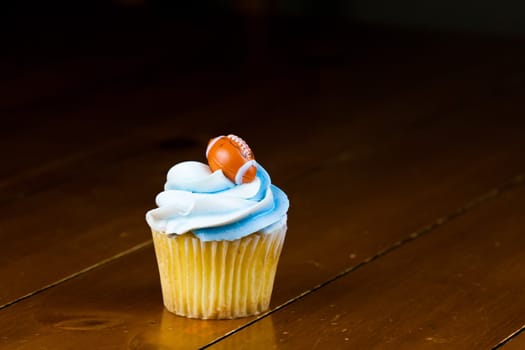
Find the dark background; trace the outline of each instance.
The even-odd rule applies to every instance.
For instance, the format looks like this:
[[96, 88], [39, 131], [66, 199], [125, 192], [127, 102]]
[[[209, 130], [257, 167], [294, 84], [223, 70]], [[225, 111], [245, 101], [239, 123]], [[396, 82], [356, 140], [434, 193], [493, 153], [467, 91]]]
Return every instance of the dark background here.
[[186, 42], [199, 40], [201, 45], [231, 45], [242, 50], [252, 40], [268, 39], [272, 42], [286, 39], [290, 36], [311, 37], [322, 32], [334, 34], [351, 31], [356, 25], [377, 26], [439, 32], [458, 32], [497, 36], [525, 36], [525, 3], [518, 0], [492, 1], [488, 0], [470, 1], [438, 0], [428, 1], [404, 0], [399, 1], [377, 0], [332, 1], [310, 0], [306, 1], [294, 0], [210, 0], [198, 1], [136, 0], [52, 1], [25, 1], [5, 2], [1, 5], [0, 14], [4, 55], [16, 52], [38, 53], [44, 51], [51, 53], [58, 49], [71, 50], [93, 47], [132, 48], [134, 42], [136, 49], [150, 41], [161, 40], [168, 46], [183, 48]]
[[[264, 77], [268, 70], [277, 74], [288, 67], [346, 64], [371, 47], [404, 45], [424, 48], [427, 35], [433, 38], [457, 36], [503, 40], [519, 38], [525, 34], [525, 3], [517, 0], [497, 1], [455, 1], [451, 0], [417, 1], [413, 0], [297, 1], [209, 0], [196, 2], [159, 0], [97, 0], [93, 1], [13, 1], [1, 4], [0, 17], [2, 52], [0, 58], [0, 112], [4, 119], [18, 120], [15, 111], [40, 108], [46, 104], [52, 104], [55, 96], [61, 105], [111, 87], [113, 93], [163, 79], [179, 79], [198, 73], [213, 71], [225, 72], [241, 69], [255, 80]], [[423, 33], [420, 40], [412, 33]], [[403, 41], [402, 37], [410, 37], [409, 41]]]

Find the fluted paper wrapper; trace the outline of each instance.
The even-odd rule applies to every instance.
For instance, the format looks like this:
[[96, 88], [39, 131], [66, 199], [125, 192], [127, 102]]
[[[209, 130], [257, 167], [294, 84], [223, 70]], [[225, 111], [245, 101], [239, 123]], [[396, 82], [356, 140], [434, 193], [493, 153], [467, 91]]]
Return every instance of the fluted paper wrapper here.
[[153, 238], [160, 276], [164, 305], [169, 311], [181, 316], [204, 319], [229, 319], [259, 314], [269, 308], [276, 269], [286, 233], [286, 220], [280, 225], [275, 226], [268, 232], [257, 232], [243, 238], [231, 241], [202, 241], [192, 233], [180, 235], [168, 235], [153, 231]]

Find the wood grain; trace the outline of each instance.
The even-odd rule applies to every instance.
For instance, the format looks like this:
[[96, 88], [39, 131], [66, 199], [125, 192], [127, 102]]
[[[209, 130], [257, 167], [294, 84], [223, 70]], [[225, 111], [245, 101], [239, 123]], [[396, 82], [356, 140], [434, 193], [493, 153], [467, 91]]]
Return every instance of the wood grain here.
[[[312, 97], [344, 94], [353, 113], [360, 113], [360, 107], [377, 114], [376, 107], [385, 112], [386, 108], [406, 106], [401, 113], [420, 113], [411, 104], [438, 103], [440, 107], [432, 112], [436, 116], [457, 100], [461, 103], [492, 93], [496, 89], [500, 92], [519, 81], [518, 73], [520, 52], [511, 45], [502, 45], [492, 41], [489, 49], [486, 43], [473, 40], [459, 44], [452, 40], [444, 44], [431, 38], [426, 38], [427, 47], [417, 47], [418, 57], [414, 56], [415, 48], [365, 47], [357, 54], [353, 53], [345, 67], [316, 66], [305, 69], [297, 65], [288, 65], [284, 68], [270, 68], [269, 72], [260, 73], [241, 69], [222, 71], [220, 66], [215, 70], [203, 72], [190, 71], [181, 76], [181, 66], [165, 64], [169, 57], [155, 56], [159, 50], [151, 49], [156, 54], [146, 58], [147, 74], [143, 73], [140, 59], [130, 65], [135, 68], [128, 76], [134, 83], [123, 86], [119, 80], [89, 94], [78, 92], [80, 100], [71, 103], [69, 97], [57, 98], [46, 107], [33, 110], [8, 112], [3, 114], [13, 125], [3, 123], [0, 153], [5, 165], [0, 169], [0, 190], [5, 193], [0, 198], [13, 197], [18, 198], [61, 181], [79, 165], [90, 162], [99, 167], [97, 159], [113, 153], [122, 154], [122, 145], [136, 144], [159, 131], [158, 121], [168, 119], [164, 130], [193, 129], [195, 124], [188, 122], [188, 108], [202, 111], [201, 106], [229, 103], [231, 109], [236, 109], [235, 102], [244, 100], [246, 94], [262, 97], [268, 94], [283, 97], [280, 101], [269, 97], [263, 109], [257, 104], [245, 110], [247, 115], [266, 115], [286, 101], [308, 91]], [[92, 71], [103, 71], [114, 63], [109, 57], [105, 62], [101, 57], [99, 62], [82, 62], [93, 66]], [[215, 121], [213, 108], [208, 107], [206, 121]], [[123, 64], [115, 74], [123, 75], [132, 69]], [[21, 85], [38, 85], [38, 78], [30, 79]], [[454, 85], [444, 84], [448, 75], [453, 75]], [[78, 78], [77, 85], [96, 83]], [[161, 63], [156, 70], [149, 67], [156, 60]], [[498, 66], [498, 71], [487, 69], [487, 64]], [[75, 66], [74, 58], [64, 66]], [[16, 143], [16, 154], [8, 147]], [[448, 100], [441, 97], [444, 93], [450, 93]], [[68, 79], [75, 80], [74, 76], [63, 73]], [[47, 67], [57, 75], [56, 67]], [[388, 54], [389, 60], [377, 59]], [[234, 120], [222, 124], [236, 125]], [[448, 55], [443, 49], [452, 49]], [[324, 117], [329, 113], [318, 111]], [[245, 92], [240, 97], [239, 90]]]
[[[463, 138], [463, 132], [472, 129], [468, 123], [462, 126], [455, 121], [444, 122], [439, 128], [434, 125], [413, 127], [405, 120], [386, 120], [382, 126], [375, 118], [371, 122], [363, 120], [340, 121], [332, 124], [312, 124], [316, 133], [305, 130], [306, 139], [283, 138], [281, 143], [264, 146], [253, 130], [243, 128], [247, 135], [253, 136], [259, 159], [269, 159], [268, 166], [278, 184], [282, 183], [297, 207], [304, 206], [291, 219], [291, 225], [296, 226], [315, 210], [319, 218], [330, 216], [337, 206], [341, 210], [334, 215], [343, 215], [347, 212], [359, 212], [363, 222], [347, 223], [324, 233], [328, 236], [341, 236], [339, 232], [355, 232], [350, 235], [343, 235], [335, 244], [347, 243], [347, 239], [355, 241], [354, 235], [376, 235], [375, 217], [365, 213], [361, 201], [368, 201], [369, 205], [386, 208], [382, 214], [387, 221], [434, 201], [432, 207], [412, 221], [399, 223], [401, 227], [392, 229], [386, 237], [362, 238], [366, 248], [361, 254], [359, 247], [345, 252], [332, 262], [324, 262], [320, 252], [307, 242], [297, 242], [306, 245], [300, 249], [303, 258], [293, 257], [291, 263], [301, 269], [314, 267], [330, 277], [347, 264], [350, 254], [358, 259], [374, 253], [428, 222], [511, 177], [521, 167], [521, 158], [511, 151], [521, 146], [519, 134], [497, 134], [490, 125], [479, 127], [471, 137]], [[200, 141], [196, 138], [188, 149], [177, 150], [156, 148], [155, 143], [131, 157], [121, 159], [93, 173], [88, 171], [72, 181], [52, 190], [36, 194], [5, 209], [2, 214], [5, 252], [2, 257], [1, 275], [14, 281], [2, 291], [2, 298], [5, 303], [64, 277], [149, 239], [148, 229], [143, 221], [143, 214], [151, 206], [152, 196], [162, 185], [162, 175], [173, 162], [173, 158], [186, 159], [201, 159], [196, 146]], [[39, 260], [49, 268], [30, 278], [25, 277]], [[299, 290], [289, 291], [291, 295], [322, 281], [323, 275], [314, 274], [315, 280], [306, 282]], [[475, 181], [470, 180], [475, 172], [488, 172], [494, 168], [504, 169]], [[453, 161], [449, 160], [447, 155], [464, 142], [468, 143]], [[404, 205], [398, 199], [405, 192], [419, 194]], [[304, 196], [304, 189], [313, 185], [325, 190]], [[469, 163], [470, 173], [455, 173], [454, 169]], [[420, 173], [430, 173], [437, 178], [418, 182]], [[450, 145], [441, 145], [441, 133], [447, 131]], [[478, 140], [487, 138], [486, 132], [491, 134], [492, 141], [478, 147]], [[302, 107], [285, 111], [297, 115], [307, 113]], [[311, 231], [322, 230], [323, 220], [317, 220]], [[370, 149], [372, 142], [361, 135], [383, 140]], [[322, 161], [324, 153], [332, 149], [340, 150]], [[317, 201], [333, 202], [329, 206], [318, 207]], [[314, 169], [315, 177], [299, 178]], [[116, 193], [128, 193], [126, 203]], [[396, 124], [398, 129], [392, 138], [392, 124]], [[453, 194], [442, 194], [443, 189], [452, 189]], [[390, 173], [388, 178], [381, 176], [385, 172]], [[326, 185], [326, 178], [335, 180]], [[338, 192], [339, 196], [333, 199], [333, 192]], [[70, 261], [66, 266], [61, 262], [65, 260]], [[351, 141], [343, 146], [349, 136]], [[391, 188], [390, 183], [398, 183]]]
[[[234, 93], [234, 87], [223, 85], [221, 91], [209, 90], [196, 86], [198, 81], [204, 87], [226, 81], [223, 77], [217, 78], [211, 74], [205, 79], [193, 76], [193, 84], [188, 83], [187, 78], [179, 78], [176, 84], [147, 89], [143, 86], [136, 87], [130, 91], [120, 91], [117, 85], [73, 106], [65, 105], [53, 105], [47, 109], [21, 113], [14, 113], [19, 123], [11, 128], [7, 127], [3, 129], [7, 134], [2, 136], [0, 154], [6, 163], [0, 171], [0, 189], [2, 196], [1, 203], [28, 195], [67, 180], [82, 173], [85, 166], [100, 167], [132, 154], [152, 141], [150, 137], [162, 129], [159, 125], [164, 119], [171, 119], [171, 138], [178, 135], [172, 130], [195, 129], [195, 120], [187, 118], [186, 109], [198, 107], [201, 111], [219, 98], [234, 97], [242, 101], [243, 96]], [[164, 102], [152, 101], [151, 93]], [[16, 145], [16, 152], [12, 152], [8, 145]], [[186, 138], [191, 138], [191, 133], [186, 132]], [[152, 113], [155, 117], [149, 118]]]
[[[151, 348], [154, 344], [160, 348], [169, 344], [181, 344], [180, 348], [193, 349], [223, 334], [233, 327], [242, 324], [244, 320], [217, 322], [192, 320], [174, 316], [163, 309], [153, 249], [149, 248], [128, 255], [93, 273], [87, 274], [44, 292], [40, 296], [15, 305], [2, 313], [2, 321], [5, 327], [2, 332], [1, 347], [5, 349], [31, 349], [51, 346], [65, 349], [73, 347], [81, 349], [96, 348], [119, 348], [142, 349]], [[101, 273], [107, 268], [116, 271], [116, 275]]]
[[[451, 149], [442, 145], [435, 147], [435, 138], [441, 134], [423, 133], [418, 138], [413, 131], [405, 136], [402, 143], [385, 143], [374, 152], [369, 152], [355, 158], [344, 157], [338, 162], [330, 162], [318, 170], [285, 185], [294, 205], [290, 217], [290, 230], [283, 253], [274, 292], [273, 306], [278, 305], [331, 278], [342, 270], [356, 264], [445, 214], [451, 209], [463, 205], [465, 201], [508, 176], [502, 170], [488, 175], [501, 161], [508, 165], [519, 158], [505, 147], [504, 139], [497, 139], [500, 148], [487, 143], [483, 158], [474, 157], [480, 149], [474, 147], [455, 163], [447, 157]], [[65, 347], [90, 339], [91, 343], [103, 346], [114, 346], [125, 343], [138, 347], [159, 346], [178, 338], [181, 348], [193, 348], [196, 344], [203, 345], [250, 320], [227, 321], [200, 331], [198, 340], [184, 331], [195, 322], [175, 317], [177, 326], [164, 328], [159, 288], [151, 246], [41, 293], [3, 310], [0, 325], [9, 330], [5, 343], [6, 349], [26, 340], [20, 348], [31, 348], [43, 344], [59, 344]], [[117, 330], [118, 336], [109, 337], [109, 331], [75, 332], [71, 328], [85, 328], [87, 324], [109, 324], [112, 334]], [[338, 186], [338, 178], [348, 179], [354, 186]], [[457, 144], [449, 133], [449, 147], [456, 148]], [[143, 321], [152, 319], [154, 323], [145, 330]], [[46, 324], [47, 317], [61, 326], [57, 327]], [[15, 320], [25, 319], [33, 314], [32, 322], [20, 322]], [[463, 169], [467, 163], [470, 170], [453, 172], [452, 169]], [[149, 311], [145, 314], [139, 303], [144, 303]], [[388, 171], [389, 177], [379, 176], [383, 171]], [[74, 262], [72, 253], [64, 259]], [[165, 332], [167, 328], [172, 328], [175, 334]], [[416, 143], [420, 152], [412, 152]], [[475, 177], [479, 173], [488, 173], [483, 177]], [[420, 174], [427, 174], [425, 179], [420, 179]], [[325, 254], [335, 250], [339, 254]], [[338, 196], [329, 195], [337, 190]]]
[[[57, 185], [43, 189], [26, 198], [22, 197], [6, 208], [2, 215], [1, 233], [5, 243], [1, 276], [15, 281], [2, 290], [0, 299], [6, 303], [137, 245], [151, 238], [144, 220], [144, 213], [154, 205], [154, 197], [162, 188], [167, 169], [177, 161], [191, 159], [205, 161], [204, 150], [209, 137], [216, 133], [211, 131], [219, 121], [215, 121], [195, 134], [176, 135], [173, 131], [177, 129], [159, 122], [157, 129], [143, 130], [136, 144], [125, 144], [110, 154], [104, 154], [99, 158], [93, 157], [92, 161], [81, 164], [71, 172], [67, 169], [58, 175], [66, 176]], [[238, 95], [236, 101], [237, 112], [226, 103], [226, 108], [214, 107], [213, 114], [218, 117], [223, 116], [242, 118], [245, 106], [256, 107], [256, 101], [262, 102], [260, 98], [254, 98], [253, 91], [246, 95], [243, 103]], [[209, 109], [187, 116], [188, 123], [175, 123], [180, 128], [208, 119]], [[36, 261], [45, 261], [46, 271], [32, 276], [31, 270]], [[269, 99], [268, 94], [263, 94], [265, 104]], [[292, 175], [299, 173], [305, 168], [298, 168]], [[127, 192], [125, 202], [120, 196]], [[55, 182], [55, 178], [48, 175], [48, 179]], [[202, 145], [198, 150], [195, 145]], [[64, 260], [71, 262], [65, 265]], [[23, 179], [23, 184], [29, 179]]]
[[[522, 246], [525, 217], [522, 210], [525, 205], [525, 188], [503, 192], [497, 199], [482, 205], [452, 222], [352, 272], [262, 320], [249, 327], [273, 327], [276, 335], [276, 347], [284, 349], [309, 348], [365, 348], [369, 349], [402, 348], [449, 349], [489, 348], [523, 325], [525, 308], [520, 296], [525, 292], [522, 281], [525, 276], [522, 268], [525, 258]], [[215, 348], [230, 348], [230, 341], [247, 349], [257, 342], [250, 336], [244, 337], [242, 331], [218, 343]]]
[[[287, 104], [281, 102], [272, 112], [275, 118], [282, 118], [282, 128], [276, 129], [269, 123], [256, 128], [244, 123], [236, 128], [252, 145], [262, 163], [267, 164], [275, 180], [289, 190], [292, 200], [305, 207], [303, 216], [291, 216], [291, 224], [295, 225], [316, 210], [319, 218], [331, 215], [336, 205], [340, 207], [339, 215], [364, 208], [361, 202], [366, 200], [370, 205], [391, 209], [383, 214], [389, 220], [434, 201], [434, 210], [419, 212], [420, 218], [388, 233], [388, 237], [375, 237], [375, 218], [360, 214], [367, 218], [363, 223], [353, 223], [326, 232], [326, 236], [343, 236], [336, 244], [346, 244], [347, 239], [355, 241], [353, 235], [374, 234], [362, 240], [367, 248], [361, 253], [359, 246], [333, 258], [334, 262], [323, 262], [314, 246], [307, 243], [302, 258], [291, 258], [292, 270], [313, 268], [325, 274], [308, 274], [316, 277], [284, 294], [293, 296], [335, 274], [348, 264], [348, 256], [353, 256], [355, 261], [384, 248], [414, 230], [512, 176], [520, 168], [521, 160], [515, 152], [522, 147], [517, 121], [512, 119], [518, 100], [504, 95], [481, 109], [469, 99], [459, 106], [456, 99], [444, 100], [434, 93], [449, 85], [448, 78], [432, 83], [433, 88], [404, 96], [394, 95], [386, 110], [357, 104], [343, 93], [344, 75], [336, 79], [327, 74], [323, 91], [312, 100], [298, 99], [299, 93]], [[3, 211], [4, 253], [2, 275], [15, 281], [2, 291], [2, 301], [6, 303], [150, 239], [143, 220], [143, 213], [151, 206], [152, 196], [162, 186], [162, 175], [175, 159], [201, 159], [196, 144], [206, 143], [206, 136], [197, 133], [194, 140], [185, 135], [189, 149], [158, 148], [164, 140], [171, 140], [173, 125], [166, 121], [159, 127], [142, 130], [144, 140], [138, 139], [137, 144], [125, 144], [125, 149], [84, 164], [71, 181], [21, 200]], [[256, 111], [256, 106], [273, 97], [277, 102], [286, 96], [276, 96], [263, 89], [256, 89], [264, 95], [250, 94], [233, 105], [230, 99], [210, 110], [199, 110], [189, 114], [187, 120], [199, 120], [211, 113], [220, 118], [208, 128], [216, 128], [227, 120], [232, 125], [249, 113], [256, 118], [263, 118], [269, 111]], [[333, 206], [318, 207], [314, 192], [309, 203], [300, 192], [317, 182], [328, 202], [332, 199], [332, 191], [339, 191], [340, 196]], [[443, 108], [455, 107], [457, 112], [436, 123], [425, 104], [414, 103], [412, 109], [406, 105], [415, 98], [438, 104]], [[473, 127], [469, 119], [457, 122], [456, 117], [491, 115], [496, 108], [501, 116], [500, 131], [489, 123], [478, 122]], [[396, 202], [403, 192], [418, 193], [419, 197], [405, 206]], [[50, 268], [27, 279], [33, 265], [40, 261]], [[343, 188], [327, 188], [325, 179], [330, 177], [345, 184]], [[494, 167], [500, 170], [473, 182], [470, 177], [476, 172], [489, 173]], [[272, 132], [279, 143], [265, 144], [265, 131]], [[300, 179], [300, 175], [313, 170], [322, 173], [313, 180], [309, 178]], [[469, 94], [487, 88], [481, 84], [468, 90]], [[470, 173], [456, 172], [469, 163]], [[128, 192], [126, 203], [115, 194]], [[311, 123], [297, 122], [304, 117], [311, 117]], [[318, 220], [315, 228], [320, 231], [324, 221]], [[443, 144], [442, 136], [446, 132], [449, 144]], [[418, 175], [428, 173], [435, 177], [427, 179]], [[447, 157], [452, 151], [458, 155], [451, 160]], [[355, 233], [351, 235], [338, 234], [348, 230]], [[458, 83], [458, 92], [465, 88]], [[448, 197], [444, 202], [434, 199]], [[336, 150], [329, 158], [324, 155]], [[337, 170], [330, 170], [332, 162]], [[326, 112], [324, 119], [317, 117]]]
[[[20, 300], [0, 311], [0, 327], [7, 330], [0, 340], [5, 349], [31, 349], [53, 345], [57, 347], [138, 348], [166, 347], [193, 348], [204, 345], [251, 320], [212, 322], [194, 321], [172, 316], [162, 309], [159, 283], [143, 213], [153, 205], [153, 197], [162, 187], [164, 173], [173, 163], [187, 159], [204, 160], [202, 147], [211, 135], [234, 131], [248, 140], [260, 162], [268, 169], [275, 183], [289, 193], [291, 204], [288, 235], [278, 272], [272, 307], [283, 303], [386, 250], [490, 191], [524, 170], [523, 103], [524, 88], [520, 69], [523, 53], [511, 45], [509, 51], [480, 48], [456, 61], [454, 52], [446, 54], [442, 45], [429, 46], [422, 57], [418, 49], [374, 48], [341, 66], [301, 68], [291, 74], [246, 85], [242, 77], [225, 85], [226, 76], [220, 74], [201, 107], [173, 111], [173, 95], [187, 86], [156, 81], [121, 97], [102, 94], [94, 105], [84, 104], [75, 112], [81, 116], [118, 114], [140, 117], [147, 113], [154, 115], [146, 121], [142, 119], [111, 141], [108, 136], [119, 130], [119, 117], [110, 120], [107, 128], [93, 139], [98, 146], [83, 143], [97, 127], [97, 121], [88, 124], [80, 138], [69, 136], [65, 144], [55, 138], [75, 123], [60, 125], [60, 118], [51, 126], [53, 142], [46, 144], [47, 136], [31, 140], [39, 131], [34, 130], [22, 138], [23, 152], [34, 150], [44, 158], [25, 163], [15, 156], [3, 176], [2, 201], [0, 236], [3, 241], [0, 263], [0, 279], [12, 281], [0, 290], [0, 305]], [[257, 322], [223, 344], [235, 348], [255, 340], [266, 348], [279, 344], [282, 335], [274, 316]], [[219, 100], [211, 93], [226, 86], [230, 88]], [[0, 141], [5, 147], [13, 143], [20, 135]], [[265, 123], [246, 123], [246, 117]], [[199, 96], [199, 80], [192, 96]], [[381, 55], [389, 54], [390, 60], [380, 60]]]
[[[502, 346], [498, 347], [499, 349], [510, 350], [515, 350], [524, 349], [525, 347], [525, 337], [523, 334], [522, 329], [523, 331], [523, 326], [518, 329], [514, 331], [518, 332], [520, 330], [522, 331], [518, 334], [509, 334], [510, 339], [502, 339]], [[507, 341], [503, 343], [504, 340], [508, 340]]]

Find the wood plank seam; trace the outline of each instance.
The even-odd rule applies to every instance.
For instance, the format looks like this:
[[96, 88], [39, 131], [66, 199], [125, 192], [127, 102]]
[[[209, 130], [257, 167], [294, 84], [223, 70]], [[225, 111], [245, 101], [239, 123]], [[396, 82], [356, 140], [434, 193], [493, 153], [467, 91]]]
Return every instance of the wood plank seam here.
[[525, 331], [525, 324], [518, 329], [502, 340], [491, 349], [494, 350], [499, 349], [501, 348], [513, 339], [517, 337], [522, 333]]
[[[381, 251], [348, 268], [343, 270], [332, 278], [315, 286], [308, 290], [264, 313], [252, 320], [214, 340], [200, 349], [206, 349], [218, 343], [228, 337], [254, 324], [260, 320], [286, 307], [308, 295], [341, 278], [388, 254], [417, 239], [432, 232], [483, 204], [494, 199], [502, 194], [525, 184], [525, 174], [520, 174], [515, 176], [505, 183], [485, 193], [449, 214], [441, 217], [437, 219], [432, 223], [398, 241]], [[495, 349], [515, 336], [525, 330], [524, 326], [506, 338], [493, 349]]]
[[[40, 176], [52, 174], [59, 169], [81, 163], [87, 160], [93, 159], [103, 154], [109, 154], [108, 149], [122, 157], [131, 157], [151, 151], [148, 147], [155, 146], [152, 143], [140, 144], [137, 147], [129, 148], [129, 141], [140, 139], [144, 133], [144, 129], [153, 130], [151, 124], [144, 126], [138, 127], [117, 139], [113, 139], [108, 142], [104, 142], [94, 149], [84, 150], [70, 154], [68, 156], [54, 160], [45, 164], [16, 173], [0, 180], [0, 191], [4, 191], [10, 187], [23, 185]], [[28, 197], [29, 196], [54, 188], [70, 181], [70, 179], [61, 179], [61, 180], [20, 191], [12, 193], [4, 193], [0, 199], [0, 207]], [[199, 106], [198, 110], [204, 110], [218, 101], [214, 99], [207, 104]], [[163, 123], [166, 130], [170, 129], [170, 121]], [[234, 94], [243, 90], [236, 89], [228, 96], [233, 98]], [[297, 74], [289, 74], [289, 78], [297, 78]], [[288, 95], [294, 102], [297, 95]], [[190, 109], [184, 109], [181, 113], [188, 113]], [[183, 135], [172, 135], [175, 137], [183, 137]], [[267, 89], [266, 84], [260, 89]], [[269, 77], [267, 82], [271, 81]]]
[[[314, 292], [342, 277], [372, 262], [410, 242], [437, 229], [482, 204], [494, 198], [523, 184], [525, 177], [523, 173], [514, 177], [509, 181], [481, 195], [448, 215], [438, 218], [434, 222], [411, 234], [405, 238], [396, 242], [383, 250], [353, 266], [342, 271], [329, 280], [317, 285], [280, 305], [251, 321], [229, 332], [207, 344], [202, 349], [208, 348], [213, 345], [262, 319], [271, 314], [278, 311], [309, 294]], [[87, 267], [75, 273], [65, 277], [0, 306], [0, 310], [4, 309], [31, 297], [82, 275], [93, 270], [103, 266], [108, 263], [151, 245], [152, 241], [148, 240], [129, 249], [114, 255], [95, 264]], [[499, 347], [523, 331], [525, 327], [522, 328], [498, 344], [495, 348]]]
[[[98, 150], [90, 150], [72, 154], [63, 159], [58, 159], [45, 165], [16, 174], [6, 179], [0, 180], [0, 189], [8, 187], [14, 183], [18, 183], [22, 181], [27, 181], [32, 178], [49, 172], [63, 165], [77, 161], [81, 161], [89, 157], [97, 154]], [[21, 194], [4, 196], [0, 201], [0, 206], [5, 205], [16, 200], [47, 189], [61, 184], [61, 183], [49, 185], [26, 192]], [[464, 67], [460, 71], [466, 74], [481, 71], [485, 68], [484, 62], [475, 65]], [[97, 148], [107, 150], [106, 145], [112, 148], [119, 149], [122, 143], [130, 139], [129, 134], [125, 137], [122, 137], [118, 140]], [[489, 95], [493, 95], [494, 91], [494, 84], [488, 84], [482, 96]], [[502, 95], [506, 92], [513, 91], [511, 87], [505, 87], [497, 86], [498, 94]], [[451, 71], [444, 75], [445, 78], [456, 75], [458, 71]], [[144, 62], [139, 65], [142, 69], [150, 69], [149, 64]], [[129, 78], [129, 74], [121, 74], [123, 79]], [[135, 130], [133, 139], [139, 135]], [[290, 78], [295, 75], [289, 74]], [[457, 109], [455, 105], [453, 109]]]
[[[0, 310], [4, 309], [31, 297], [70, 280], [110, 262], [148, 246], [148, 245], [152, 244], [152, 240], [148, 240], [137, 245], [127, 250], [121, 252], [98, 262], [99, 263], [94, 264], [55, 281], [38, 289], [32, 291], [28, 293], [1, 305], [0, 306]], [[324, 162], [309, 168], [297, 175], [284, 182], [289, 182], [301, 177], [306, 173], [320, 169], [329, 164], [337, 161], [344, 152], [342, 151], [338, 152], [337, 151], [335, 156], [327, 158]], [[132, 152], [128, 152], [125, 156], [135, 156], [141, 152], [133, 149]], [[116, 142], [111, 145], [121, 146], [123, 142]], [[0, 200], [0, 207], [6, 203]], [[142, 152], [149, 152], [149, 148]], [[0, 190], [3, 185], [0, 181]], [[67, 182], [65, 181], [61, 181], [60, 184]], [[98, 152], [98, 148], [94, 153]]]
[[[103, 144], [90, 150], [86, 150], [74, 153], [66, 157], [61, 158], [44, 165], [33, 168], [13, 176], [13, 177], [0, 180], [0, 191], [14, 187], [21, 184], [26, 184], [35, 178], [52, 175], [56, 170], [62, 167], [72, 167], [87, 161], [91, 159], [100, 158], [113, 161], [117, 158], [121, 161], [135, 158], [150, 152], [155, 145], [153, 142], [133, 147], [129, 147], [129, 135], [135, 136], [139, 135], [140, 130], [134, 130], [134, 131], [122, 137]], [[74, 174], [49, 183], [41, 184], [35, 187], [31, 187], [23, 192], [4, 193], [0, 201], [0, 207], [5, 206], [39, 193], [50, 190], [70, 182], [75, 179], [75, 173], [71, 173]], [[111, 166], [114, 162], [108, 162], [105, 166]], [[100, 162], [99, 167], [104, 166]], [[111, 156], [106, 156], [111, 153]]]
[[[481, 204], [494, 198], [505, 192], [523, 184], [525, 175], [521, 174], [514, 177], [509, 181], [500, 186], [489, 191], [466, 204], [450, 214], [439, 218], [430, 224], [402, 239], [374, 255], [342, 271], [330, 279], [309, 289], [251, 321], [229, 332], [206, 345], [203, 349], [207, 348], [251, 325], [263, 318], [285, 307], [311, 293], [338, 279], [399, 248], [405, 244], [410, 242], [440, 227], [473, 209]], [[152, 240], [148, 240], [129, 249], [119, 253], [58, 280], [2, 305], [0, 305], [0, 311], [15, 304], [82, 275], [136, 251], [140, 250], [152, 244]], [[495, 348], [502, 346], [512, 338], [522, 332], [525, 328], [525, 326], [498, 344]]]
[[131, 248], [121, 252], [87, 267], [53, 282], [40, 288], [33, 291], [0, 306], [0, 310], [5, 309], [15, 304], [31, 297], [39, 294], [49, 289], [76, 278], [84, 274], [101, 267], [109, 263], [134, 252], [142, 249], [153, 244], [151, 239], [138, 244]]
[[[88, 151], [83, 151], [75, 153], [63, 158], [57, 159], [44, 165], [39, 166], [15, 175], [9, 178], [0, 180], [0, 190], [4, 189], [24, 181], [28, 182], [32, 179], [44, 175], [61, 166], [66, 166], [75, 162], [81, 162], [87, 159], [101, 154], [108, 151], [108, 150], [123, 149], [127, 141], [126, 137], [121, 137], [121, 138], [94, 148]], [[15, 201], [60, 185], [65, 183], [69, 180], [63, 180], [51, 185], [49, 184], [35, 188], [20, 194], [9, 194], [4, 196], [0, 201], [0, 207], [7, 205]], [[139, 151], [132, 148], [125, 156], [133, 156], [137, 155]]]

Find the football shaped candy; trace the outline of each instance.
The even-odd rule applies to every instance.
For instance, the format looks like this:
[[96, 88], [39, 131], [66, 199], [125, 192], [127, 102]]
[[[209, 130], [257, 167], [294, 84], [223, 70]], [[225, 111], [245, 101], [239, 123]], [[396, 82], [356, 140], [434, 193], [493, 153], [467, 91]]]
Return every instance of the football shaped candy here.
[[219, 136], [210, 140], [208, 144], [206, 154], [209, 166], [213, 172], [222, 168], [224, 175], [236, 184], [247, 183], [253, 181], [256, 176], [256, 163], [252, 152], [249, 146], [239, 137], [232, 134], [227, 136]]

